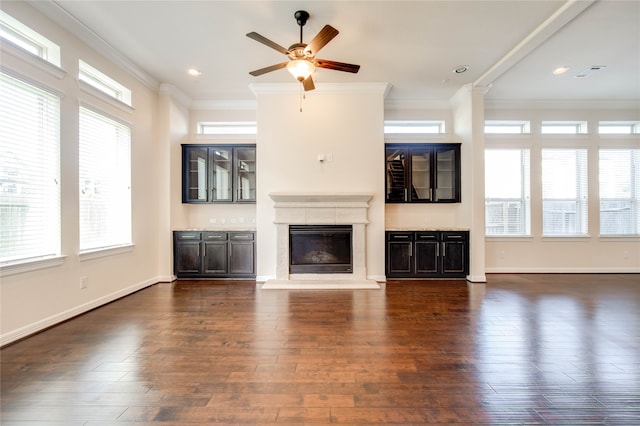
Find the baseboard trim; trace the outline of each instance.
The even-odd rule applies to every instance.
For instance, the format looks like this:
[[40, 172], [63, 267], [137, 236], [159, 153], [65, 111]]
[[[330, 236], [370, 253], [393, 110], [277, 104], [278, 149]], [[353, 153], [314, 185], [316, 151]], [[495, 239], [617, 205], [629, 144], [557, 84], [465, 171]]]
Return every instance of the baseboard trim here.
[[596, 274], [601, 273], [605, 274], [626, 273], [640, 273], [640, 267], [619, 268], [613, 267], [608, 268], [606, 267], [586, 268], [576, 267], [561, 267], [557, 268], [539, 267], [510, 267], [506, 268], [496, 267], [485, 267], [485, 273], [513, 273], [515, 274], [520, 273], [524, 274], [529, 273], [575, 273]]
[[6, 333], [0, 335], [0, 347], [1, 347], [39, 332], [62, 322], [123, 297], [150, 286], [159, 282], [168, 282], [168, 277], [156, 277], [133, 285], [101, 297], [67, 310]]

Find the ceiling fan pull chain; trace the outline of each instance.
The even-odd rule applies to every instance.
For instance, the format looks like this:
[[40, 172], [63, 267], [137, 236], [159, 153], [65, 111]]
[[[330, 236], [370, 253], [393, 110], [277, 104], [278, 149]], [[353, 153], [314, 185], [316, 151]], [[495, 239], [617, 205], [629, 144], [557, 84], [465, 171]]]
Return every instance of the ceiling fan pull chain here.
[[302, 112], [302, 102], [304, 98], [304, 93], [303, 86], [302, 82], [300, 82], [299, 101], [299, 112]]

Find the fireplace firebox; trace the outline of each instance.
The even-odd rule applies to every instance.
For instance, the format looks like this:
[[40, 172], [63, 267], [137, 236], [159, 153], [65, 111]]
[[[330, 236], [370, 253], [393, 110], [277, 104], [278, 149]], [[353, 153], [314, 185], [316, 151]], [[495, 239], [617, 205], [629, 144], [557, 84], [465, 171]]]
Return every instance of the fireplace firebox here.
[[290, 266], [289, 264], [290, 273], [353, 273], [352, 238], [352, 225], [290, 225], [289, 230]]

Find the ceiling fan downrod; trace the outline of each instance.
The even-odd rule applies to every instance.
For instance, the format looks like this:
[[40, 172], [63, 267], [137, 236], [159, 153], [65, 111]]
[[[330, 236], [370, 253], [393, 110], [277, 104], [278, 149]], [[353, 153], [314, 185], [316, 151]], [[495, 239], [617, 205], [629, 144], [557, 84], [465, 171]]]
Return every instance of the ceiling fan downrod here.
[[310, 16], [308, 12], [303, 10], [299, 10], [294, 13], [294, 17], [296, 21], [300, 27], [300, 44], [304, 43], [303, 42], [303, 27], [306, 23], [309, 17]]

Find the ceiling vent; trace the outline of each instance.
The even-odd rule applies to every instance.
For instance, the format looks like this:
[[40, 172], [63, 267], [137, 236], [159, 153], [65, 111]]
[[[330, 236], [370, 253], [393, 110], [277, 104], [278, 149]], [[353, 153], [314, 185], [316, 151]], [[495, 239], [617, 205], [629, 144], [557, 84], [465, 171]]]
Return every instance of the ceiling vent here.
[[605, 66], [601, 66], [595, 65], [585, 69], [576, 75], [575, 74], [575, 78], [585, 78], [597, 71], [599, 71], [607, 67]]

